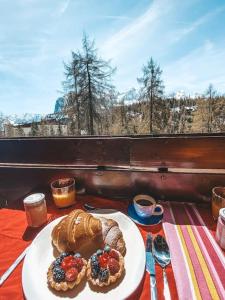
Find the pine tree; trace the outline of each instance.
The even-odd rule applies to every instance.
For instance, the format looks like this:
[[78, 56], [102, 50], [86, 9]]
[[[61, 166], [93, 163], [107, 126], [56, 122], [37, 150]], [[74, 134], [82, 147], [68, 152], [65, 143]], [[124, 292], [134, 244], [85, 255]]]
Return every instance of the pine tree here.
[[68, 93], [67, 94], [67, 111], [74, 105], [76, 112], [76, 119], [78, 126], [78, 131], [81, 131], [81, 127], [90, 135], [94, 135], [98, 131], [102, 131], [103, 127], [102, 120], [103, 112], [107, 113], [111, 102], [111, 95], [114, 94], [114, 88], [111, 82], [111, 77], [115, 70], [111, 67], [109, 63], [98, 56], [97, 51], [94, 45], [94, 42], [89, 40], [85, 33], [82, 42], [82, 52], [72, 53], [72, 63], [65, 65], [66, 83], [63, 84], [67, 86]]
[[154, 61], [152, 57], [151, 58], [143, 68], [142, 70], [143, 72], [143, 76], [137, 79], [140, 84], [142, 85], [141, 88], [141, 97], [149, 102], [149, 128], [151, 134], [153, 131], [153, 123], [154, 109], [155, 103], [161, 96], [162, 98], [164, 87], [163, 82], [161, 78], [162, 72], [159, 65]]
[[[66, 100], [66, 106], [65, 106], [67, 114], [69, 115], [69, 117], [77, 120], [77, 133], [81, 135], [81, 121], [82, 123], [81, 116], [81, 101], [80, 84], [82, 67], [81, 65], [82, 59], [80, 53], [76, 53], [72, 51], [72, 60], [70, 63], [66, 64], [64, 62], [65, 73], [66, 79], [63, 83], [65, 89], [67, 93]], [[72, 125], [74, 126], [73, 130], [73, 134], [75, 134], [75, 123]]]
[[215, 101], [216, 91], [213, 86], [212, 84], [209, 84], [208, 88], [206, 92], [206, 95], [208, 103], [208, 123], [207, 121], [208, 132], [212, 132], [213, 130], [213, 117], [214, 107]]

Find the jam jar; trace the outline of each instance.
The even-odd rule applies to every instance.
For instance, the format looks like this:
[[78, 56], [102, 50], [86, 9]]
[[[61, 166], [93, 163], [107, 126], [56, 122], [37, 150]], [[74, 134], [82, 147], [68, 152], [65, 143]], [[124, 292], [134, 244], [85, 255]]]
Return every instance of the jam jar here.
[[36, 193], [28, 196], [23, 200], [25, 210], [28, 224], [28, 226], [33, 227], [38, 227], [42, 225], [47, 222], [47, 210], [46, 206], [45, 195], [42, 193]]
[[217, 223], [216, 234], [216, 239], [221, 248], [225, 250], [225, 208], [221, 208], [219, 211], [219, 215]]

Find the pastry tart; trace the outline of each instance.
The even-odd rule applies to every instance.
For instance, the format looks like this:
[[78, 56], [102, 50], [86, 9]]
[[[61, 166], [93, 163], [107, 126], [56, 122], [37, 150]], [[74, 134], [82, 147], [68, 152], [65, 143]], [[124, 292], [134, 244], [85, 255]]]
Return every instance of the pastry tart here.
[[80, 283], [86, 274], [87, 265], [87, 261], [78, 253], [75, 254], [71, 253], [63, 253], [58, 257], [56, 258], [50, 266], [47, 273], [47, 280], [50, 287], [58, 291], [66, 291], [72, 289]]
[[97, 250], [97, 252], [92, 255], [88, 262], [87, 267], [87, 278], [90, 283], [95, 286], [103, 287], [104, 286], [108, 286], [116, 282], [122, 275], [124, 271], [124, 259], [120, 252], [116, 250], [111, 248], [110, 246], [106, 245], [103, 250]]

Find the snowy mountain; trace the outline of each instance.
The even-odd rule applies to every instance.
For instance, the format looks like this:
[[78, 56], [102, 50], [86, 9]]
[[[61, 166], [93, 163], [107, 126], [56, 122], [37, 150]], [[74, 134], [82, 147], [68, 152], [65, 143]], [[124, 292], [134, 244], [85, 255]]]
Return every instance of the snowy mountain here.
[[7, 119], [11, 124], [15, 125], [19, 124], [23, 124], [35, 122], [41, 121], [41, 120], [45, 115], [40, 114], [36, 114], [27, 113], [20, 115], [16, 115], [16, 114], [8, 116]]
[[62, 111], [63, 108], [65, 103], [64, 102], [64, 98], [63, 97], [59, 97], [56, 101], [54, 111], [54, 113], [58, 113]]
[[138, 93], [136, 89], [134, 88], [132, 88], [126, 92], [122, 93], [120, 93], [118, 98], [119, 102], [123, 101], [126, 104], [130, 104], [134, 103], [138, 101]]

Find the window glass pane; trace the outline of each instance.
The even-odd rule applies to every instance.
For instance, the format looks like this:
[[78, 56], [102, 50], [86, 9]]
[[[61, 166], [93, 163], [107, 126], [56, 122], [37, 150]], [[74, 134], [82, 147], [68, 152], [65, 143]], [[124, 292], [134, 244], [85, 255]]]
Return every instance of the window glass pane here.
[[0, 6], [0, 137], [61, 136], [102, 135], [182, 134], [225, 132], [225, 40], [224, 36], [225, 20], [224, 16], [225, 10], [223, 3], [209, 0], [201, 1], [158, 1], [133, 0], [125, 1], [86, 0], [82, 1], [62, 0], [20, 0], [10, 1], [2, 0]]

